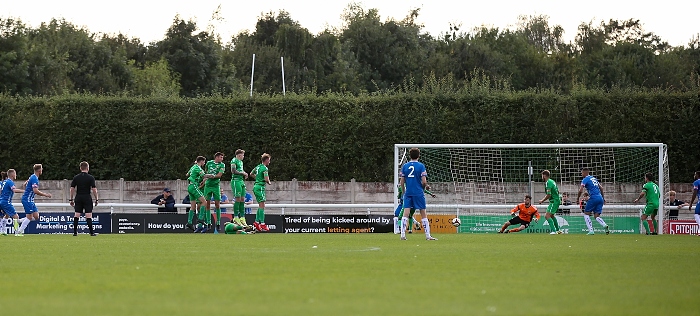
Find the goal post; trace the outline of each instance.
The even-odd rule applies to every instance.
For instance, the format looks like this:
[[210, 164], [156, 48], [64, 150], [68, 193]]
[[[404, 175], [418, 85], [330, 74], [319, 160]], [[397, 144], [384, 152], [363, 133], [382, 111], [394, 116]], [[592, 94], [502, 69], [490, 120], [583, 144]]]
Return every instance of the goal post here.
[[[532, 194], [532, 201], [544, 215], [548, 202], [538, 206], [538, 201], [545, 196], [544, 184], [540, 176], [541, 171], [548, 170], [559, 188], [560, 194], [568, 194], [572, 205], [562, 205], [556, 216], [560, 225], [567, 223], [569, 233], [583, 233], [587, 232], [577, 200], [581, 179], [581, 168], [588, 167], [604, 189], [606, 200], [602, 217], [615, 233], [638, 233], [643, 230], [639, 218], [645, 202], [633, 203], [644, 183], [644, 173], [653, 173], [662, 196], [658, 215], [659, 227], [665, 227], [664, 223], [669, 189], [667, 147], [662, 143], [593, 143], [589, 144], [394, 144], [394, 185], [398, 187], [400, 167], [409, 160], [409, 148], [420, 148], [421, 154], [420, 161], [426, 165], [428, 180], [437, 198], [426, 197], [429, 214], [441, 214], [460, 217], [463, 223], [458, 232], [495, 232], [509, 217], [509, 211], [523, 200], [524, 194]], [[549, 232], [549, 225], [543, 219], [536, 225], [532, 225], [525, 232]], [[593, 221], [596, 232], [603, 230]], [[396, 196], [393, 203], [398, 204]]]

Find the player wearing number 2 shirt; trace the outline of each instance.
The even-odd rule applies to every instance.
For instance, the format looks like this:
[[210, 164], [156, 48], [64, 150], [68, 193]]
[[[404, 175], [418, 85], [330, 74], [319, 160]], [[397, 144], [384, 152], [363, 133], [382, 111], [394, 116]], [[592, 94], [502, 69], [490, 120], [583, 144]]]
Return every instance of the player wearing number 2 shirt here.
[[411, 148], [409, 151], [410, 161], [404, 164], [400, 173], [400, 185], [405, 193], [403, 203], [405, 211], [402, 218], [401, 229], [401, 240], [406, 240], [406, 234], [407, 226], [409, 221], [408, 217], [412, 209], [420, 211], [422, 224], [427, 240], [438, 240], [430, 235], [430, 228], [427, 216], [424, 189], [429, 189], [427, 182], [427, 172], [425, 166], [418, 160], [420, 156], [420, 150], [417, 148]]

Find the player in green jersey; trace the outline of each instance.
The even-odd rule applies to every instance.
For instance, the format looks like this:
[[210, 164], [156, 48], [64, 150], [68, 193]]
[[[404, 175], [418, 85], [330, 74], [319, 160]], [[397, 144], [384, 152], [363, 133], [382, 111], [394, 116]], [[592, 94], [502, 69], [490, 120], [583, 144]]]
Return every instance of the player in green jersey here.
[[[403, 216], [404, 211], [403, 204], [403, 192], [401, 186], [397, 186], [398, 197], [398, 205], [395, 211], [393, 221], [394, 219], [394, 234], [400, 234], [400, 220]], [[421, 229], [420, 222], [414, 218], [415, 208], [410, 213], [407, 233], [412, 233], [413, 229], [419, 230]], [[436, 198], [436, 195], [427, 189], [424, 189], [423, 192], [431, 196], [431, 197]]]
[[202, 214], [206, 212], [206, 202], [200, 188], [204, 179], [208, 179], [212, 176], [205, 173], [202, 167], [206, 161], [205, 156], [197, 156], [195, 163], [190, 169], [187, 174], [189, 183], [188, 188], [188, 192], [191, 203], [191, 208], [188, 214], [188, 219], [187, 228], [192, 229], [196, 232], [206, 231], [206, 226], [199, 222], [197, 229], [193, 229], [193, 217], [198, 203], [200, 206], [200, 219], [202, 218]]
[[225, 225], [225, 230], [224, 230], [226, 234], [254, 234], [255, 232], [251, 227], [247, 226], [243, 226], [239, 225], [234, 222], [230, 222]]
[[561, 203], [558, 188], [555, 181], [550, 178], [551, 174], [549, 170], [545, 170], [541, 172], [542, 179], [545, 183], [545, 190], [546, 196], [538, 202], [541, 204], [548, 200], [550, 201], [545, 214], [545, 218], [549, 224], [552, 231], [550, 234], [562, 234], [559, 228], [558, 222], [555, 216]]
[[266, 198], [265, 189], [266, 184], [271, 184], [268, 173], [268, 167], [271, 157], [269, 154], [265, 153], [261, 156], [261, 163], [252, 170], [251, 174], [255, 179], [253, 190], [256, 200], [259, 206], [257, 210], [254, 226], [258, 231], [269, 231], [269, 229], [265, 223], [265, 216], [264, 211]]
[[[658, 213], [660, 194], [657, 184], [653, 182], [653, 175], [650, 173], [645, 173], [645, 179], [646, 183], [644, 184], [641, 192], [638, 198], [633, 201], [635, 202], [639, 201], [642, 197], [646, 197], [646, 204], [642, 215], [641, 216], [641, 220], [647, 235], [658, 235], [658, 222], [655, 217]], [[651, 230], [647, 219], [650, 215], [652, 219], [653, 231]]]
[[244, 172], [242, 159], [243, 160], [245, 156], [245, 150], [239, 149], [235, 151], [235, 156], [230, 162], [232, 174], [231, 188], [234, 196], [233, 217], [232, 222], [240, 226], [248, 227], [245, 217], [245, 202], [246, 188], [244, 180], [248, 178], [248, 173]]
[[214, 223], [215, 229], [214, 233], [218, 233], [220, 231], [221, 213], [220, 204], [221, 198], [220, 179], [225, 171], [225, 165], [223, 162], [224, 154], [220, 152], [216, 152], [213, 160], [208, 161], [206, 164], [206, 173], [213, 176], [205, 181], [204, 188], [204, 194], [206, 202], [207, 213], [205, 219], [207, 225], [211, 226], [211, 213], [210, 215], [211, 200], [215, 201], [216, 222]]

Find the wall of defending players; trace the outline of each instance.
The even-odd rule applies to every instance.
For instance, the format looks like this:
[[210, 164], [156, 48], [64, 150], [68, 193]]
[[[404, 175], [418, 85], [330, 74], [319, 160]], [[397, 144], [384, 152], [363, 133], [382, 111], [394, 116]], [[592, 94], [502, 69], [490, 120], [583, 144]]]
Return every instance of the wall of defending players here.
[[[393, 232], [393, 215], [277, 215], [266, 215], [266, 221], [271, 233], [388, 233]], [[100, 234], [114, 233], [119, 234], [148, 233], [192, 233], [185, 228], [187, 214], [173, 214], [105, 213], [99, 212], [93, 214], [93, 222], [96, 232]], [[429, 215], [432, 232], [440, 234], [451, 233], [496, 233], [504, 222], [511, 218], [507, 215], [490, 215], [460, 216], [462, 226], [454, 227], [451, 222], [455, 215]], [[73, 228], [72, 215], [67, 213], [42, 213], [38, 222], [34, 221], [25, 229], [25, 234], [72, 234]], [[613, 234], [640, 234], [640, 219], [635, 216], [616, 216], [605, 218]], [[556, 216], [562, 231], [571, 234], [587, 234], [587, 229], [582, 217], [573, 215]], [[670, 234], [698, 234], [698, 226], [694, 221], [684, 220], [669, 220]], [[534, 233], [547, 234], [552, 231], [545, 220], [531, 225], [521, 233]], [[81, 217], [79, 222], [78, 233], [88, 233], [85, 219]], [[7, 221], [5, 234], [14, 234], [11, 219], [3, 219]], [[222, 222], [231, 221], [231, 214], [222, 214]], [[256, 214], [248, 214], [247, 222], [253, 222]], [[603, 233], [602, 228], [596, 228], [596, 233]]]

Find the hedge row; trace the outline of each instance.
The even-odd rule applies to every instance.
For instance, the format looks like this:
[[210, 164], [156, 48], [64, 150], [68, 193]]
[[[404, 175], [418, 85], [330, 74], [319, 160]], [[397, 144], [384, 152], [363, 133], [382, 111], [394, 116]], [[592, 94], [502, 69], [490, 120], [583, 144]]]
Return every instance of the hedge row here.
[[572, 143], [595, 142], [663, 142], [669, 145], [672, 182], [691, 181], [693, 171], [700, 168], [700, 133], [697, 126], [700, 115], [700, 98], [697, 93], [681, 93], [621, 91], [608, 92], [584, 90], [565, 95], [546, 92], [487, 92], [434, 94], [416, 93], [371, 96], [319, 95], [300, 95], [221, 98], [167, 99], [71, 95], [47, 98], [15, 98], [0, 96], [0, 169], [16, 168], [25, 179], [35, 162], [45, 165], [44, 179], [72, 178], [81, 160], [91, 161], [91, 172], [100, 179], [150, 180], [182, 178], [197, 154], [212, 157], [215, 151], [224, 151], [228, 163], [237, 147], [247, 150], [245, 168], [251, 170], [259, 161], [259, 156], [265, 151], [273, 156], [270, 168], [272, 180], [327, 180], [390, 181], [392, 177], [393, 143]]

